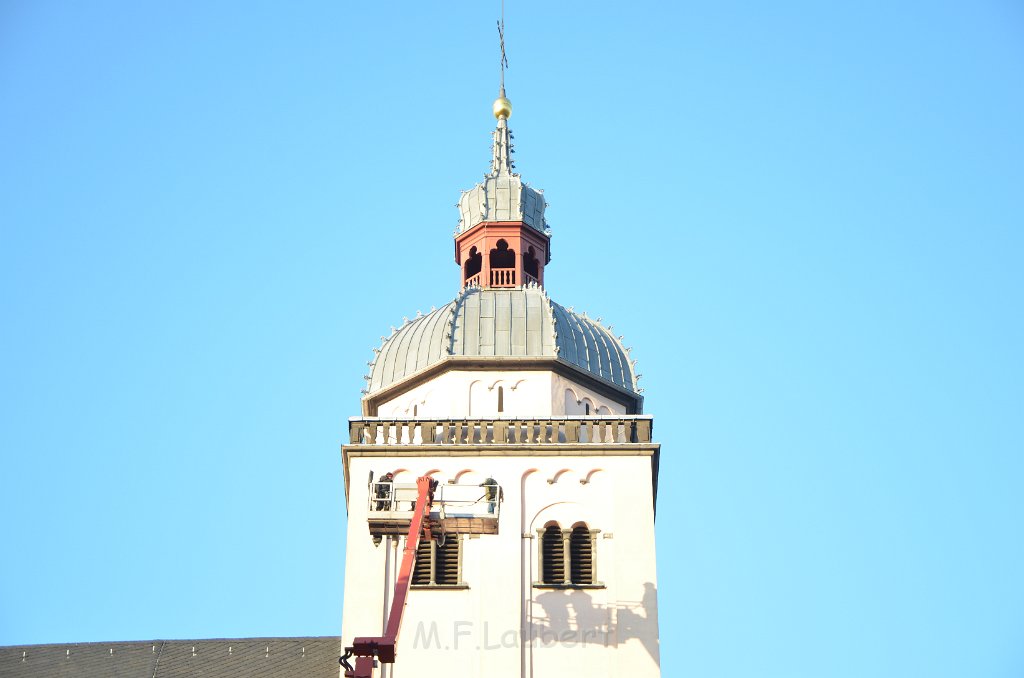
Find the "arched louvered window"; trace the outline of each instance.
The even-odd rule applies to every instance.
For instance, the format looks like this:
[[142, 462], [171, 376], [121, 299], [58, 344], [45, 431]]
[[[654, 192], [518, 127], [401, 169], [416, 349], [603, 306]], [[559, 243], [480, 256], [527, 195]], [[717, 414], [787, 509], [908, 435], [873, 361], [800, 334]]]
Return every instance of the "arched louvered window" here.
[[552, 523], [538, 531], [540, 539], [540, 580], [534, 586], [556, 588], [603, 588], [603, 584], [596, 579], [596, 535], [601, 531], [591, 529], [583, 522], [575, 524], [572, 529], [562, 529], [558, 524]]
[[594, 536], [590, 529], [584, 524], [579, 524], [572, 529], [569, 538], [570, 566], [572, 584], [594, 584]]
[[461, 586], [461, 539], [456, 536], [448, 536], [441, 545], [435, 540], [421, 540], [418, 549], [412, 579], [412, 586]]
[[540, 581], [544, 584], [553, 584], [557, 585], [566, 583], [565, 551], [562, 530], [556, 523], [546, 527], [542, 534], [541, 545], [542, 577]]

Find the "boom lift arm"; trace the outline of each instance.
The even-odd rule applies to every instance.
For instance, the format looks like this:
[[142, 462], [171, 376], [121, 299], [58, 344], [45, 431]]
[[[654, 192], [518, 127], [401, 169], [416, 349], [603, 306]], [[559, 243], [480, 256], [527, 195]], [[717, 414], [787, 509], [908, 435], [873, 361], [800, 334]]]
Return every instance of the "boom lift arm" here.
[[[413, 566], [422, 534], [428, 540], [432, 538], [429, 518], [434, 492], [437, 482], [428, 476], [417, 478], [417, 497], [407, 536], [406, 543], [384, 635], [377, 637], [356, 637], [351, 647], [345, 647], [345, 653], [340, 659], [345, 678], [372, 678], [377, 659], [383, 663], [395, 663], [396, 646], [412, 577]], [[348, 660], [356, 657], [354, 668]]]

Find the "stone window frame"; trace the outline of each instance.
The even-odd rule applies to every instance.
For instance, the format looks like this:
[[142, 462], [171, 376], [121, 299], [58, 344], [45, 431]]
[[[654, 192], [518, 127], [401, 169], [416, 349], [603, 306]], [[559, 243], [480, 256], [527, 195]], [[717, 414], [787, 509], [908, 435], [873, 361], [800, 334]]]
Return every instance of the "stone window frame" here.
[[[603, 589], [607, 586], [597, 578], [598, 565], [597, 550], [598, 535], [602, 530], [590, 527], [586, 522], [580, 521], [573, 524], [573, 527], [566, 529], [556, 522], [550, 522], [543, 527], [536, 529], [536, 538], [539, 545], [537, 551], [539, 580], [533, 582], [532, 587], [538, 589], [567, 589], [571, 590], [586, 589]], [[571, 581], [572, 573], [572, 558], [570, 540], [573, 530], [581, 525], [589, 529], [592, 564], [592, 583], [577, 583]], [[543, 539], [546, 531], [551, 526], [559, 527], [563, 539], [561, 545], [564, 563], [564, 582], [547, 582], [543, 581], [544, 561]]]

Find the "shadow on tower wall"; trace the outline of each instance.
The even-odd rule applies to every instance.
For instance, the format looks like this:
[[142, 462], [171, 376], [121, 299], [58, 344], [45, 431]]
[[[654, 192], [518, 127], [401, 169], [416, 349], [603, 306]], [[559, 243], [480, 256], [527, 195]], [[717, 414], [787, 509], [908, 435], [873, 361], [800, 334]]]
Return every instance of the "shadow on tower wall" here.
[[570, 589], [551, 590], [535, 595], [530, 632], [530, 638], [542, 646], [559, 644], [600, 645], [613, 647], [632, 639], [639, 640], [652, 659], [660, 665], [656, 599], [656, 585], [646, 581], [644, 595], [640, 601], [620, 601], [614, 604], [595, 604], [592, 597], [586, 590]]

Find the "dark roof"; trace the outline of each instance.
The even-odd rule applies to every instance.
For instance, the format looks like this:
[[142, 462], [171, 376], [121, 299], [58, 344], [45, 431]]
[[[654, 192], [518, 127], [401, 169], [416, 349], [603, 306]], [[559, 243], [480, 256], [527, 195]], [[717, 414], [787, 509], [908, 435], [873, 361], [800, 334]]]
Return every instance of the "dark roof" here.
[[246, 678], [250, 677], [283, 678], [337, 678], [339, 674], [338, 658], [341, 647], [340, 637], [310, 637], [306, 638], [261, 638], [119, 642], [10, 646], [0, 647], [0, 678]]

